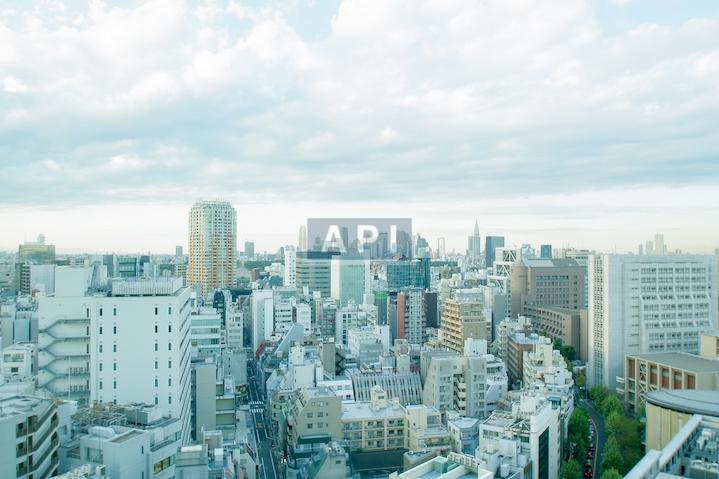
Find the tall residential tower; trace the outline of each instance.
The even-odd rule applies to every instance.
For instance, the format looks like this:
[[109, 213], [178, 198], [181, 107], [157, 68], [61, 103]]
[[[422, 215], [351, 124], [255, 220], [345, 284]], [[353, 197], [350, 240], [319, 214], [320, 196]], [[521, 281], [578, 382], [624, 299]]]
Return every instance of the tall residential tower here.
[[203, 296], [216, 288], [234, 286], [235, 276], [236, 234], [236, 212], [229, 202], [223, 201], [197, 201], [191, 209], [189, 216], [189, 235], [188, 240], [189, 252], [188, 256], [187, 285], [193, 287], [200, 284]]

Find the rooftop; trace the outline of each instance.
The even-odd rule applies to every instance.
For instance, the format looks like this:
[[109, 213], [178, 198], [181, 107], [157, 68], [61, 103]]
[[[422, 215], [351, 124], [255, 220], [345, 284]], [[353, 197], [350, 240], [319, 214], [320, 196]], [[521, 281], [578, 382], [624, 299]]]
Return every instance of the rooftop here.
[[37, 414], [39, 408], [44, 410], [52, 406], [54, 401], [49, 399], [33, 396], [28, 396], [8, 395], [10, 396], [0, 397], [0, 419], [17, 415], [30, 415]]
[[701, 414], [711, 416], [719, 417], [719, 391], [703, 390], [663, 390], [648, 392], [646, 396], [647, 402], [651, 404], [691, 414]]
[[386, 407], [379, 409], [372, 409], [372, 402], [356, 402], [352, 403], [346, 403], [342, 405], [342, 419], [346, 421], [350, 420], [395, 418], [404, 417], [405, 413], [402, 407], [397, 404], [388, 403]]
[[658, 352], [656, 353], [648, 353], [636, 355], [628, 355], [628, 357], [632, 357], [652, 362], [666, 366], [699, 373], [710, 372], [719, 372], [719, 361], [702, 357], [697, 355], [681, 352]]

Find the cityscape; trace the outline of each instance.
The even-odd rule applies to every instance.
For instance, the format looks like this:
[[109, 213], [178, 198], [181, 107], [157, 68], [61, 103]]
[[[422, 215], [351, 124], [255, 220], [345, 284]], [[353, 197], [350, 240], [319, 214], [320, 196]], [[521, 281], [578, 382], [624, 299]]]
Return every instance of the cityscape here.
[[11, 440], [1, 447], [5, 477], [114, 478], [461, 478], [611, 478], [710, 477], [719, 467], [719, 331], [717, 327], [719, 255], [688, 254], [672, 249], [661, 232], [625, 254], [543, 245], [509, 246], [502, 235], [482, 235], [479, 219], [467, 227], [466, 251], [449, 254], [440, 240], [435, 248], [403, 218], [313, 219], [298, 227], [297, 240], [273, 253], [259, 253], [251, 240], [237, 245], [238, 214], [230, 201], [199, 199], [188, 211], [187, 250], [178, 244], [173, 254], [61, 254], [44, 234], [0, 257], [1, 288], [0, 425]]
[[0, 281], [0, 479], [719, 479], [719, 128], [719, 4], [714, 0], [412, 0], [6, 0], [0, 4]]

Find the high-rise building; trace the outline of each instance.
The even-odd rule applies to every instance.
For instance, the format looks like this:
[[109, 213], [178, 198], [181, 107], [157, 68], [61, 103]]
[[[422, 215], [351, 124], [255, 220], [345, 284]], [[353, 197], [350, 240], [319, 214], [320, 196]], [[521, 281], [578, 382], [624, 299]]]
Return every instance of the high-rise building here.
[[396, 338], [401, 339], [406, 339], [413, 349], [419, 350], [426, 340], [426, 317], [424, 309], [423, 290], [418, 288], [404, 288], [397, 293], [397, 333]]
[[347, 259], [336, 256], [330, 261], [331, 265], [331, 283], [330, 292], [332, 297], [338, 299], [342, 305], [347, 304], [349, 300], [353, 300], [357, 304], [362, 304], [364, 301], [364, 296], [369, 293], [371, 284], [370, 281], [370, 264], [369, 260], [357, 259]]
[[655, 254], [657, 254], [662, 255], [667, 253], [667, 249], [665, 244], [664, 241], [664, 235], [660, 233], [656, 233], [654, 239], [655, 237], [654, 242]]
[[481, 252], [481, 245], [479, 228], [477, 220], [475, 220], [473, 234], [468, 237], [468, 245], [467, 254], [470, 258], [475, 259], [479, 259]]
[[178, 257], [182, 257], [183, 255], [183, 248], [181, 245], [177, 245], [175, 248], [175, 256]]
[[543, 259], [551, 259], [552, 257], [552, 245], [550, 244], [544, 244], [540, 245], [540, 258]]
[[437, 242], [438, 246], [437, 247], [436, 257], [439, 259], [446, 259], [446, 246], [445, 239], [444, 237], [440, 237]]
[[187, 274], [187, 284], [192, 287], [199, 285], [203, 295], [217, 288], [234, 286], [235, 280], [236, 231], [236, 212], [229, 202], [223, 201], [198, 201], [192, 207], [189, 214], [189, 260]]
[[254, 242], [249, 241], [245, 241], [244, 246], [244, 256], [250, 259], [254, 258], [255, 254], [255, 247]]
[[297, 252], [295, 246], [291, 245], [286, 245], [284, 248], [284, 273], [283, 284], [285, 287], [296, 288], [297, 286], [296, 274], [297, 266]]
[[588, 358], [587, 381], [590, 386], [603, 385], [615, 390], [618, 378], [624, 375], [624, 356], [659, 352], [678, 352], [699, 353], [700, 334], [717, 329], [717, 303], [714, 297], [717, 285], [716, 259], [712, 256], [690, 255], [623, 255], [604, 254], [591, 256], [589, 262]]
[[331, 258], [339, 253], [329, 251], [325, 252], [319, 251], [301, 251], [296, 253], [296, 286], [301, 289], [307, 288], [309, 293], [319, 292], [324, 299], [331, 296]]
[[485, 263], [487, 267], [493, 267], [496, 256], [496, 252], [495, 249], [499, 247], [504, 247], [505, 243], [505, 240], [503, 236], [485, 236]]
[[305, 225], [301, 225], [299, 229], [297, 251], [307, 251], [308, 247], [307, 234], [307, 230]]
[[393, 292], [405, 287], [416, 287], [424, 290], [429, 289], [431, 277], [430, 274], [430, 258], [423, 257], [418, 259], [410, 260], [393, 260], [386, 263], [386, 271], [388, 290]]

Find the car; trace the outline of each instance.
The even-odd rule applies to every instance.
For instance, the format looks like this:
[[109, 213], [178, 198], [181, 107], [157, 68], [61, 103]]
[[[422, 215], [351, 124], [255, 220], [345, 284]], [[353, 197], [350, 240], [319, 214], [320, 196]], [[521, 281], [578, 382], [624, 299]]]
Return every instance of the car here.
[[590, 470], [586, 470], [583, 475], [583, 477], [589, 479], [593, 478], [593, 473], [591, 469]]
[[588, 459], [592, 459], [593, 457], [593, 453], [592, 451], [588, 451], [586, 455], [587, 460]]

